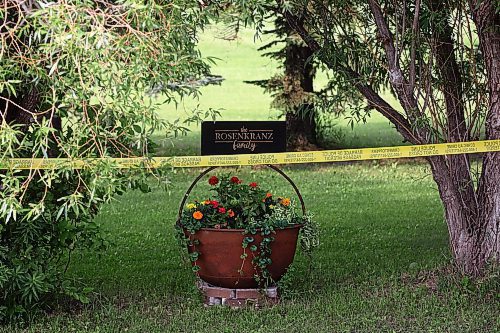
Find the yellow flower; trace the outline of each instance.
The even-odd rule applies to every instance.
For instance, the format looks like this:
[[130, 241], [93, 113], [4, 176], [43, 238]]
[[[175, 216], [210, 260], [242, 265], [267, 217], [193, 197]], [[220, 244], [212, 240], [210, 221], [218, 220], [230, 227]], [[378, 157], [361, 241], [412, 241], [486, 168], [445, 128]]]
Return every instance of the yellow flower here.
[[270, 210], [271, 209], [274, 209], [274, 205], [269, 205]]
[[289, 206], [290, 204], [290, 198], [284, 198], [281, 200], [281, 204], [285, 206]]
[[190, 203], [185, 206], [189, 209], [193, 209], [196, 208], [196, 204], [192, 203]]

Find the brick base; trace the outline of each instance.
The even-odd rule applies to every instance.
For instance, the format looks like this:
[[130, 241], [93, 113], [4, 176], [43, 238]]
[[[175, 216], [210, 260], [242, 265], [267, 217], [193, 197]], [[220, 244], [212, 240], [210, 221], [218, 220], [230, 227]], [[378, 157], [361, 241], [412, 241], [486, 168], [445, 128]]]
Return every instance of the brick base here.
[[232, 289], [213, 286], [202, 280], [198, 280], [198, 287], [203, 294], [206, 306], [221, 305], [225, 305], [234, 308], [239, 308], [247, 306], [251, 306], [259, 308], [265, 306], [274, 305], [280, 302], [276, 286], [270, 287], [264, 290], [260, 289]]

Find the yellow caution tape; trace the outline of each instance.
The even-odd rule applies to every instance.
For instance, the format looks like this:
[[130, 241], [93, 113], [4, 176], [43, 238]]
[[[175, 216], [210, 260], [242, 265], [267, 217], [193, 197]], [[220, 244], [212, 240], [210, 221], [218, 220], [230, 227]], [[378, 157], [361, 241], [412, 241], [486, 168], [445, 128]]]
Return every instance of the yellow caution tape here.
[[500, 139], [483, 141], [448, 143], [422, 145], [351, 149], [315, 151], [253, 154], [198, 156], [162, 157], [146, 158], [142, 157], [132, 158], [106, 158], [84, 159], [61, 159], [57, 158], [49, 159], [42, 159], [36, 158], [32, 159], [22, 158], [4, 159], [0, 160], [0, 169], [46, 169], [67, 168], [80, 169], [91, 167], [99, 162], [106, 161], [118, 168], [156, 168], [167, 165], [180, 168], [191, 167], [230, 166], [245, 166], [250, 165], [312, 163], [347, 161], [406, 158], [447, 155], [493, 152], [500, 151]]

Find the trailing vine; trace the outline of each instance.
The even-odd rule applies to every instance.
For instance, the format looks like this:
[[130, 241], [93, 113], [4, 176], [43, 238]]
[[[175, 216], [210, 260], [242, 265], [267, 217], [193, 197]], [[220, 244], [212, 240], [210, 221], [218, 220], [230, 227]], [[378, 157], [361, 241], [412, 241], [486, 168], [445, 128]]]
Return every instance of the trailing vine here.
[[270, 192], [264, 190], [256, 183], [243, 184], [239, 177], [224, 175], [219, 178], [215, 176], [211, 176], [208, 181], [214, 194], [212, 198], [200, 201], [196, 200], [186, 205], [182, 211], [176, 228], [180, 245], [189, 250], [188, 257], [192, 264], [193, 271], [198, 275], [200, 268], [196, 262], [202, 254], [198, 252], [199, 241], [196, 237], [196, 233], [204, 228], [213, 229], [232, 229], [241, 230], [243, 237], [242, 241], [241, 266], [237, 273], [243, 276], [243, 268], [247, 260], [251, 259], [254, 272], [254, 279], [262, 289], [275, 284], [269, 268], [272, 264], [272, 247], [277, 230], [299, 225], [302, 227], [299, 235], [300, 245], [303, 252], [308, 256], [319, 244], [319, 230], [317, 225], [310, 214], [299, 216], [296, 211], [294, 203], [290, 198], [275, 196]]

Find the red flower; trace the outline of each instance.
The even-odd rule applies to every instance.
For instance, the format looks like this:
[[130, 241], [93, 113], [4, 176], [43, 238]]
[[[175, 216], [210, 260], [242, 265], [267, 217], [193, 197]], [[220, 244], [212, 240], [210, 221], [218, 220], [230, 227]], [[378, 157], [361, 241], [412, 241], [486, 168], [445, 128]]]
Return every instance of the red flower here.
[[223, 207], [219, 207], [218, 212], [222, 214], [226, 213], [226, 209]]
[[250, 187], [255, 188], [259, 185], [255, 182], [253, 182], [249, 184]]
[[210, 177], [209, 181], [208, 181], [210, 185], [214, 186], [215, 185], [219, 182], [219, 179], [215, 176], [211, 176], [213, 177]]
[[210, 201], [210, 205], [211, 204], [213, 208], [217, 208], [219, 205], [219, 203], [217, 201], [213, 200], [214, 201]]
[[241, 181], [237, 176], [236, 178], [235, 176], [230, 179], [230, 180], [232, 183], [239, 184], [241, 183]]

